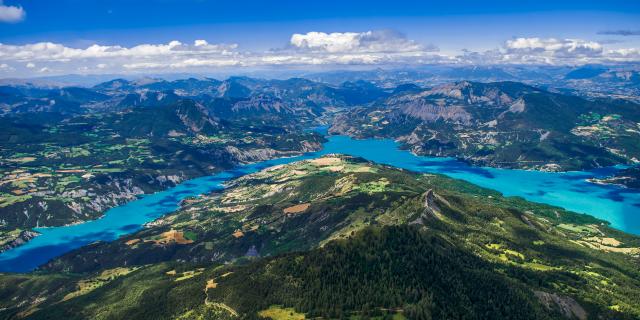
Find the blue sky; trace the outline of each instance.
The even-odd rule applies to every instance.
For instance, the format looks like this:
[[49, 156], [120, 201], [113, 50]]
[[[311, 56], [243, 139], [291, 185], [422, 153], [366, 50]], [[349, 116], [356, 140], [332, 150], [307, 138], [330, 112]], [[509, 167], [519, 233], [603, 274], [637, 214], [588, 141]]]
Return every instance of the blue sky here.
[[[298, 67], [311, 66], [377, 65], [440, 63], [522, 63], [545, 64], [622, 63], [640, 61], [640, 1], [292, 1], [118, 0], [114, 1], [46, 0], [4, 0], [0, 8], [0, 77], [74, 73], [127, 72], [151, 72], [155, 69], [185, 71], [192, 69], [249, 68], [276, 66]], [[204, 40], [208, 46], [195, 46], [195, 40]], [[292, 41], [294, 33], [301, 35], [296, 45]], [[463, 50], [476, 53], [472, 57]], [[94, 45], [93, 51], [85, 50]]]

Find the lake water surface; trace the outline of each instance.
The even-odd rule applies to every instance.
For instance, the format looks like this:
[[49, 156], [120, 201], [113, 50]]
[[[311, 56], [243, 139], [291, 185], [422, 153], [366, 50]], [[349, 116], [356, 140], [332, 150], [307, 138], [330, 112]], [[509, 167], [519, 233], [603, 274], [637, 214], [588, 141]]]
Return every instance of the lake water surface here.
[[0, 254], [0, 272], [27, 272], [55, 257], [95, 241], [112, 241], [123, 235], [132, 233], [142, 228], [143, 224], [176, 210], [181, 200], [191, 196], [195, 196], [222, 189], [225, 181], [272, 166], [316, 157], [324, 154], [339, 153], [362, 157], [369, 160], [419, 172], [439, 173], [499, 191], [507, 196], [520, 196], [529, 200], [558, 206], [577, 212], [586, 213], [610, 222], [612, 226], [630, 233], [640, 234], [640, 193], [615, 186], [600, 185], [589, 183], [584, 179], [608, 176], [617, 169], [609, 168], [586, 172], [549, 173], [543, 172], [475, 167], [454, 159], [416, 156], [405, 150], [401, 150], [395, 141], [374, 139], [354, 140], [345, 136], [330, 136], [322, 151], [307, 154], [297, 157], [276, 159], [243, 166], [211, 176], [186, 181], [173, 188], [145, 196], [139, 199], [111, 209], [100, 219], [69, 226], [34, 229], [42, 234], [24, 245]]

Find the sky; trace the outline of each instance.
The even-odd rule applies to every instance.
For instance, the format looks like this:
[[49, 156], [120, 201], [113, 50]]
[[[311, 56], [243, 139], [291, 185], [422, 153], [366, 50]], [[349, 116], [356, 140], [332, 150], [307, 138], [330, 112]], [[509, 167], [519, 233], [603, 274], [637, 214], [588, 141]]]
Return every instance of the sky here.
[[640, 1], [556, 1], [407, 1], [399, 0], [377, 1], [284, 1], [131, 0], [0, 0], [0, 78], [29, 77], [70, 74], [130, 74], [196, 72], [204, 73], [222, 70], [289, 69], [327, 70], [354, 67], [385, 67], [439, 64], [482, 65], [508, 64], [556, 65], [611, 64], [634, 64], [640, 62]]

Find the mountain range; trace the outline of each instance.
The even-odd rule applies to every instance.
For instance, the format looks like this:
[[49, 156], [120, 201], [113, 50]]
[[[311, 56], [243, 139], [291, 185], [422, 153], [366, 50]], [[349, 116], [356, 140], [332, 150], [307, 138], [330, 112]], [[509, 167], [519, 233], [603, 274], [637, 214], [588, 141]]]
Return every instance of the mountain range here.
[[[640, 237], [611, 228], [606, 221], [553, 206], [528, 201], [437, 174], [421, 174], [344, 155], [332, 154], [265, 168], [227, 181], [223, 189], [183, 199], [178, 208], [111, 242], [98, 241], [62, 254], [29, 273], [0, 273], [0, 318], [15, 319], [236, 319], [339, 319], [636, 319], [640, 317], [638, 260], [640, 255]], [[43, 86], [25, 83], [0, 85], [0, 248], [0, 252], [15, 249], [39, 236], [38, 228], [70, 225], [98, 219], [109, 209], [176, 186], [190, 179], [236, 170], [240, 165], [301, 155], [320, 150], [328, 139], [324, 132], [358, 138], [389, 138], [415, 154], [456, 158], [476, 166], [549, 171], [591, 170], [620, 165], [628, 168], [591, 182], [624, 185], [632, 192], [638, 187], [640, 150], [640, 104], [628, 95], [638, 89], [635, 71], [593, 65], [579, 68], [450, 68], [404, 71], [381, 70], [309, 74], [305, 78], [273, 79], [248, 78], [116, 79], [86, 87]], [[605, 96], [606, 86], [615, 86], [620, 90]], [[535, 80], [519, 83], [524, 76]]]

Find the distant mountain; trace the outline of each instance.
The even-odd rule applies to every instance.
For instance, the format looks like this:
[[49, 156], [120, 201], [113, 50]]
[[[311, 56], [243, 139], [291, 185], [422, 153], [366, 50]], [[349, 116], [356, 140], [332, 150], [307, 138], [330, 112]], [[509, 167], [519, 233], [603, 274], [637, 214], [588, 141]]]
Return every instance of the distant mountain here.
[[28, 86], [4, 86], [0, 88], [0, 114], [43, 112], [75, 113], [79, 113], [83, 112], [83, 105], [89, 105], [103, 102], [109, 99], [109, 96], [100, 93], [89, 89], [76, 87], [69, 87], [48, 89]]
[[120, 109], [135, 107], [145, 107], [164, 106], [173, 104], [182, 99], [172, 91], [161, 91], [141, 90], [124, 95], [113, 101], [116, 107]]
[[110, 98], [109, 96], [86, 88], [74, 87], [67, 87], [56, 90], [51, 90], [48, 95], [48, 99], [60, 99], [65, 100], [70, 102], [85, 103], [92, 103], [104, 101]]
[[451, 68], [450, 70], [440, 73], [444, 76], [449, 78], [464, 79], [489, 79], [505, 81], [506, 80], [517, 80], [517, 75], [510, 73], [507, 69], [499, 67], [489, 66], [484, 67], [482, 66], [473, 66], [469, 67]]
[[123, 113], [118, 113], [104, 120], [114, 122], [108, 126], [123, 136], [143, 136], [160, 137], [184, 135], [209, 134], [207, 135], [215, 134], [220, 128], [219, 123], [209, 116], [205, 108], [192, 100], [181, 100], [172, 104], [168, 104], [149, 107], [128, 109]]
[[391, 94], [396, 95], [402, 93], [416, 93], [423, 90], [422, 89], [421, 87], [412, 83], [408, 83], [406, 84], [401, 84], [394, 88]]
[[102, 92], [114, 92], [112, 91], [120, 92], [124, 92], [132, 90], [136, 87], [134, 84], [128, 80], [122, 79], [115, 79], [113, 80], [107, 81], [96, 85], [92, 87], [94, 90]]
[[158, 91], [174, 91], [183, 95], [196, 95], [202, 93], [202, 92], [213, 91], [217, 89], [221, 82], [215, 79], [204, 78], [200, 79], [192, 78], [184, 79], [170, 81], [162, 80], [153, 82], [139, 86], [141, 88]]
[[595, 77], [607, 71], [608, 69], [602, 67], [594, 66], [583, 66], [585, 67], [578, 68], [571, 71], [565, 75], [564, 79], [586, 79]]
[[398, 139], [415, 153], [442, 156], [455, 156], [478, 164], [502, 167], [554, 170], [572, 170], [612, 165], [618, 163], [628, 163], [640, 157], [640, 134], [635, 127], [640, 118], [640, 105], [626, 101], [606, 99], [592, 100], [552, 92], [515, 82], [480, 83], [463, 81], [414, 92], [396, 94], [371, 106], [348, 111], [337, 117], [330, 132], [353, 135], [359, 137], [383, 136]]
[[249, 97], [251, 93], [251, 89], [245, 86], [234, 79], [231, 79], [224, 81], [216, 88], [217, 92], [215, 96], [226, 98], [245, 98]]
[[479, 65], [430, 65], [406, 69], [379, 69], [363, 71], [333, 71], [306, 75], [305, 77], [317, 81], [326, 82], [335, 85], [350, 81], [364, 80], [372, 82], [381, 87], [388, 88], [405, 83], [414, 83], [426, 87], [464, 80], [479, 82], [491, 82], [512, 81], [519, 82], [560, 91], [571, 91], [584, 96], [599, 97], [615, 96], [640, 102], [640, 83], [638, 79], [639, 65], [610, 65], [606, 66], [590, 65], [577, 67], [559, 66], [496, 65], [487, 66]]
[[[416, 153], [443, 156], [455, 156], [475, 163], [492, 166], [552, 170], [582, 169], [632, 162], [640, 158], [636, 124], [640, 116], [639, 109], [633, 98], [622, 94], [603, 95], [602, 91], [589, 91], [583, 87], [598, 83], [603, 87], [612, 86], [632, 93], [639, 78], [638, 72], [629, 69], [588, 66], [573, 69], [563, 68], [487, 67], [454, 67], [438, 66], [431, 69], [439, 77], [505, 78], [509, 75], [518, 78], [525, 74], [546, 73], [557, 81], [580, 89], [535, 86], [514, 81], [488, 82], [461, 81], [430, 85], [399, 81], [427, 73], [378, 70], [364, 72], [377, 80], [355, 80], [332, 84], [301, 78], [271, 80], [246, 77], [231, 77], [223, 81], [207, 78], [190, 78], [171, 81], [153, 78], [143, 78], [135, 80], [116, 79], [91, 87], [40, 88], [28, 85], [0, 87], [0, 111], [4, 114], [18, 114], [44, 112], [67, 114], [131, 111], [137, 108], [171, 107], [186, 99], [202, 107], [215, 122], [234, 121], [249, 125], [252, 121], [277, 127], [298, 126], [332, 118], [339, 111], [331, 131], [362, 137], [373, 136], [393, 137], [403, 142]], [[362, 75], [363, 72], [353, 72], [346, 75]]]

